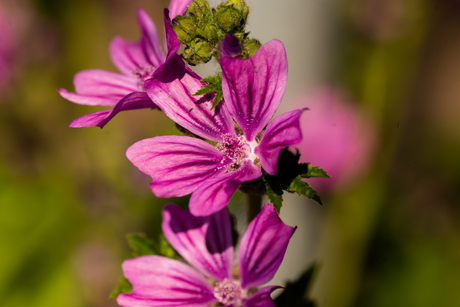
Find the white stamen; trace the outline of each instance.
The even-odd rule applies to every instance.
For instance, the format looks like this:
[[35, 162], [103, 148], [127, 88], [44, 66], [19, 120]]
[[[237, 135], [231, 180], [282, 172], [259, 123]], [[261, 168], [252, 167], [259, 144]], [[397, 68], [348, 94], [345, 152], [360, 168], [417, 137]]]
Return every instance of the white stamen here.
[[241, 300], [242, 290], [239, 282], [226, 278], [221, 282], [217, 282], [214, 288], [213, 294], [218, 301], [219, 302], [226, 306], [235, 306], [233, 307], [241, 306]]

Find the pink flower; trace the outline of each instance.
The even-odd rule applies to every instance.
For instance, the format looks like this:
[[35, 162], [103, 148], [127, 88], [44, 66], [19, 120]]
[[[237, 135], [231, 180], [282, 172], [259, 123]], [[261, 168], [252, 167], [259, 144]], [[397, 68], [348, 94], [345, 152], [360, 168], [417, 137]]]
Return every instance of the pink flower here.
[[301, 122], [303, 141], [296, 146], [301, 152], [300, 162], [309, 162], [322, 168], [330, 175], [332, 179], [322, 178], [311, 178], [307, 180], [313, 187], [321, 190], [342, 187], [350, 184], [366, 171], [369, 166], [376, 139], [375, 131], [362, 115], [357, 106], [346, 103], [339, 93], [331, 89], [323, 89], [311, 98], [295, 105], [309, 108]]
[[157, 31], [153, 22], [144, 10], [138, 8], [137, 15], [142, 34], [141, 40], [134, 42], [128, 42], [119, 37], [115, 37], [110, 44], [110, 55], [115, 66], [120, 70], [121, 74], [102, 70], [94, 69], [82, 71], [74, 77], [74, 82], [76, 93], [72, 93], [64, 89], [58, 90], [62, 97], [75, 103], [87, 105], [113, 106], [113, 109], [92, 113], [76, 119], [71, 123], [69, 127], [83, 127], [98, 126], [102, 128], [120, 111], [148, 108], [156, 108], [155, 97], [151, 100], [144, 90], [144, 81], [161, 71], [166, 70], [178, 76], [186, 74], [197, 75], [187, 67], [176, 53], [180, 46], [170, 21], [177, 15], [184, 13], [191, 0], [172, 0], [170, 4], [170, 10], [165, 9], [164, 19], [167, 55], [163, 53]]
[[122, 307], [132, 307], [143, 306], [147, 307], [164, 306], [204, 307], [218, 302], [224, 306], [265, 307], [275, 307], [274, 302], [269, 295], [280, 286], [268, 286], [256, 289], [271, 280], [280, 266], [290, 239], [296, 228], [285, 225], [279, 218], [273, 206], [266, 205], [256, 218], [251, 222], [242, 238], [238, 254], [239, 277], [233, 274], [234, 251], [232, 244], [232, 229], [228, 212], [226, 208], [212, 215], [204, 217], [195, 217], [185, 210], [173, 205], [167, 205], [163, 211], [162, 231], [170, 243], [182, 257], [199, 271], [199, 273], [187, 265], [179, 261], [158, 256], [145, 256], [127, 260], [122, 265], [124, 274], [133, 286], [132, 294], [119, 294], [117, 301]]
[[[222, 86], [224, 100], [211, 111], [211, 100], [208, 96], [197, 97], [189, 96], [201, 88], [202, 84], [198, 79], [190, 80], [187, 86], [169, 72], [164, 72], [146, 81], [145, 85], [148, 96], [156, 98], [156, 103], [166, 115], [178, 124], [201, 138], [216, 142], [217, 147], [201, 139], [185, 136], [161, 136], [143, 140], [132, 145], [127, 152], [128, 159], [143, 172], [152, 177], [151, 189], [156, 196], [163, 197], [183, 196], [192, 193], [189, 205], [192, 214], [197, 216], [208, 215], [222, 209], [242, 182], [254, 180], [262, 176], [261, 166], [268, 173], [272, 175], [276, 174], [279, 154], [283, 148], [300, 142], [301, 138], [299, 119], [303, 109], [296, 110], [282, 114], [269, 123], [279, 105], [285, 90], [287, 79], [287, 59], [283, 44], [277, 40], [273, 40], [260, 47], [252, 58], [246, 60], [222, 56], [220, 60], [222, 68]], [[234, 122], [239, 125], [235, 128]]]
[[0, 89], [4, 87], [2, 86], [9, 76], [12, 64], [11, 56], [14, 45], [14, 41], [13, 40], [14, 36], [14, 32], [12, 27], [9, 23], [8, 19], [4, 15], [3, 9], [4, 8], [0, 7]]
[[[2, 1], [0, 4], [0, 91], [4, 94], [9, 91], [9, 89], [14, 82], [17, 75], [21, 72], [23, 57], [20, 56], [23, 50], [22, 51], [21, 45], [27, 40], [26, 35], [29, 31], [28, 27], [32, 23], [33, 17], [28, 6], [20, 1], [15, 2], [11, 1]], [[4, 95], [2, 95], [1, 102]]]

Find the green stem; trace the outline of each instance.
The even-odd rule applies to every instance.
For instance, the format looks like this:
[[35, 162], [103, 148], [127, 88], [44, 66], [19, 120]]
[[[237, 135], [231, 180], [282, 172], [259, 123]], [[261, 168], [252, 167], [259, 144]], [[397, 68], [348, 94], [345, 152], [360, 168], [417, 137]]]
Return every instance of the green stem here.
[[247, 218], [248, 224], [260, 213], [262, 205], [262, 195], [258, 194], [254, 194], [250, 193], [251, 194], [247, 194], [248, 198], [248, 202], [249, 204], [247, 210]]

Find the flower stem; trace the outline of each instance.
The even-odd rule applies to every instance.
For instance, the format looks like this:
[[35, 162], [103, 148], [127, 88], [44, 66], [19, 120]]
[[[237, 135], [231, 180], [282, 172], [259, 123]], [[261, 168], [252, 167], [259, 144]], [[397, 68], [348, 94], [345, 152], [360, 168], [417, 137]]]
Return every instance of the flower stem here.
[[248, 224], [260, 213], [262, 204], [262, 195], [260, 194], [256, 194], [250, 193], [246, 195], [248, 196], [248, 202], [249, 204], [247, 210], [247, 218]]

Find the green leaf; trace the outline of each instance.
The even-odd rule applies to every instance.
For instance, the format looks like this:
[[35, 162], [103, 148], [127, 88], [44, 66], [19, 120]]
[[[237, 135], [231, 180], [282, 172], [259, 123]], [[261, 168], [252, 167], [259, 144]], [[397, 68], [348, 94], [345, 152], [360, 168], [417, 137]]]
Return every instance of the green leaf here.
[[268, 182], [267, 181], [265, 185], [266, 187], [266, 192], [267, 196], [272, 204], [276, 210], [279, 215], [280, 212], [280, 208], [281, 210], [283, 200], [282, 196], [283, 192], [284, 191], [280, 190], [276, 192], [273, 190]]
[[274, 175], [270, 175], [262, 168], [263, 177], [260, 179], [247, 182], [241, 185], [240, 190], [246, 193], [265, 193], [279, 214], [282, 205], [283, 197], [283, 190], [293, 193], [297, 193], [302, 196], [306, 196], [322, 205], [321, 199], [316, 191], [312, 188], [306, 182], [302, 181], [302, 178], [320, 177], [325, 178], [330, 178], [326, 171], [316, 166], [313, 166], [308, 163], [299, 163], [300, 155], [298, 151], [292, 152], [287, 148], [283, 148], [280, 153], [277, 166], [278, 172]]
[[302, 173], [301, 176], [303, 178], [310, 178], [314, 177], [327, 178], [331, 178], [327, 173], [326, 171], [322, 169], [317, 166], [312, 166], [311, 164], [307, 163], [301, 163], [302, 168], [307, 168], [307, 172], [306, 173]]
[[213, 76], [202, 79], [201, 81], [209, 83], [207, 85], [203, 85], [203, 87], [194, 94], [191, 96], [205, 95], [203, 94], [212, 93], [216, 93], [211, 110], [213, 110], [222, 99], [223, 101], [222, 82], [222, 77], [219, 75], [215, 75], [217, 76]]
[[[157, 255], [172, 258], [176, 258], [176, 253], [164, 236], [163, 234], [160, 235], [158, 244], [156, 244], [151, 240], [143, 233], [134, 233], [126, 235], [128, 243], [132, 250], [133, 257], [138, 257], [148, 255]], [[118, 285], [112, 292], [109, 297], [112, 299], [117, 297], [121, 293], [130, 293], [132, 290], [132, 286], [128, 280], [123, 276], [122, 276], [119, 281]]]
[[295, 282], [288, 282], [286, 286], [284, 291], [274, 300], [276, 307], [313, 307], [316, 305], [310, 299], [306, 298], [305, 294], [310, 286], [315, 268], [315, 264], [312, 264]]
[[303, 176], [299, 175], [293, 180], [287, 189], [287, 191], [292, 193], [295, 192], [302, 196], [305, 196], [317, 202], [322, 205], [322, 203], [318, 194], [314, 189], [309, 186], [309, 184], [301, 180]]
[[164, 235], [161, 232], [159, 239], [158, 249], [159, 255], [170, 258], [176, 258], [176, 253], [175, 251], [166, 239]]
[[158, 249], [154, 244], [145, 234], [141, 233], [134, 233], [126, 235], [128, 242], [128, 243], [132, 250], [132, 253], [134, 257], [138, 257], [146, 255], [160, 255], [160, 253]]
[[119, 294], [124, 293], [131, 293], [133, 289], [132, 286], [128, 280], [123, 276], [122, 276], [119, 281], [118, 285], [116, 287], [111, 293], [109, 296], [110, 299], [112, 299], [116, 298]]

